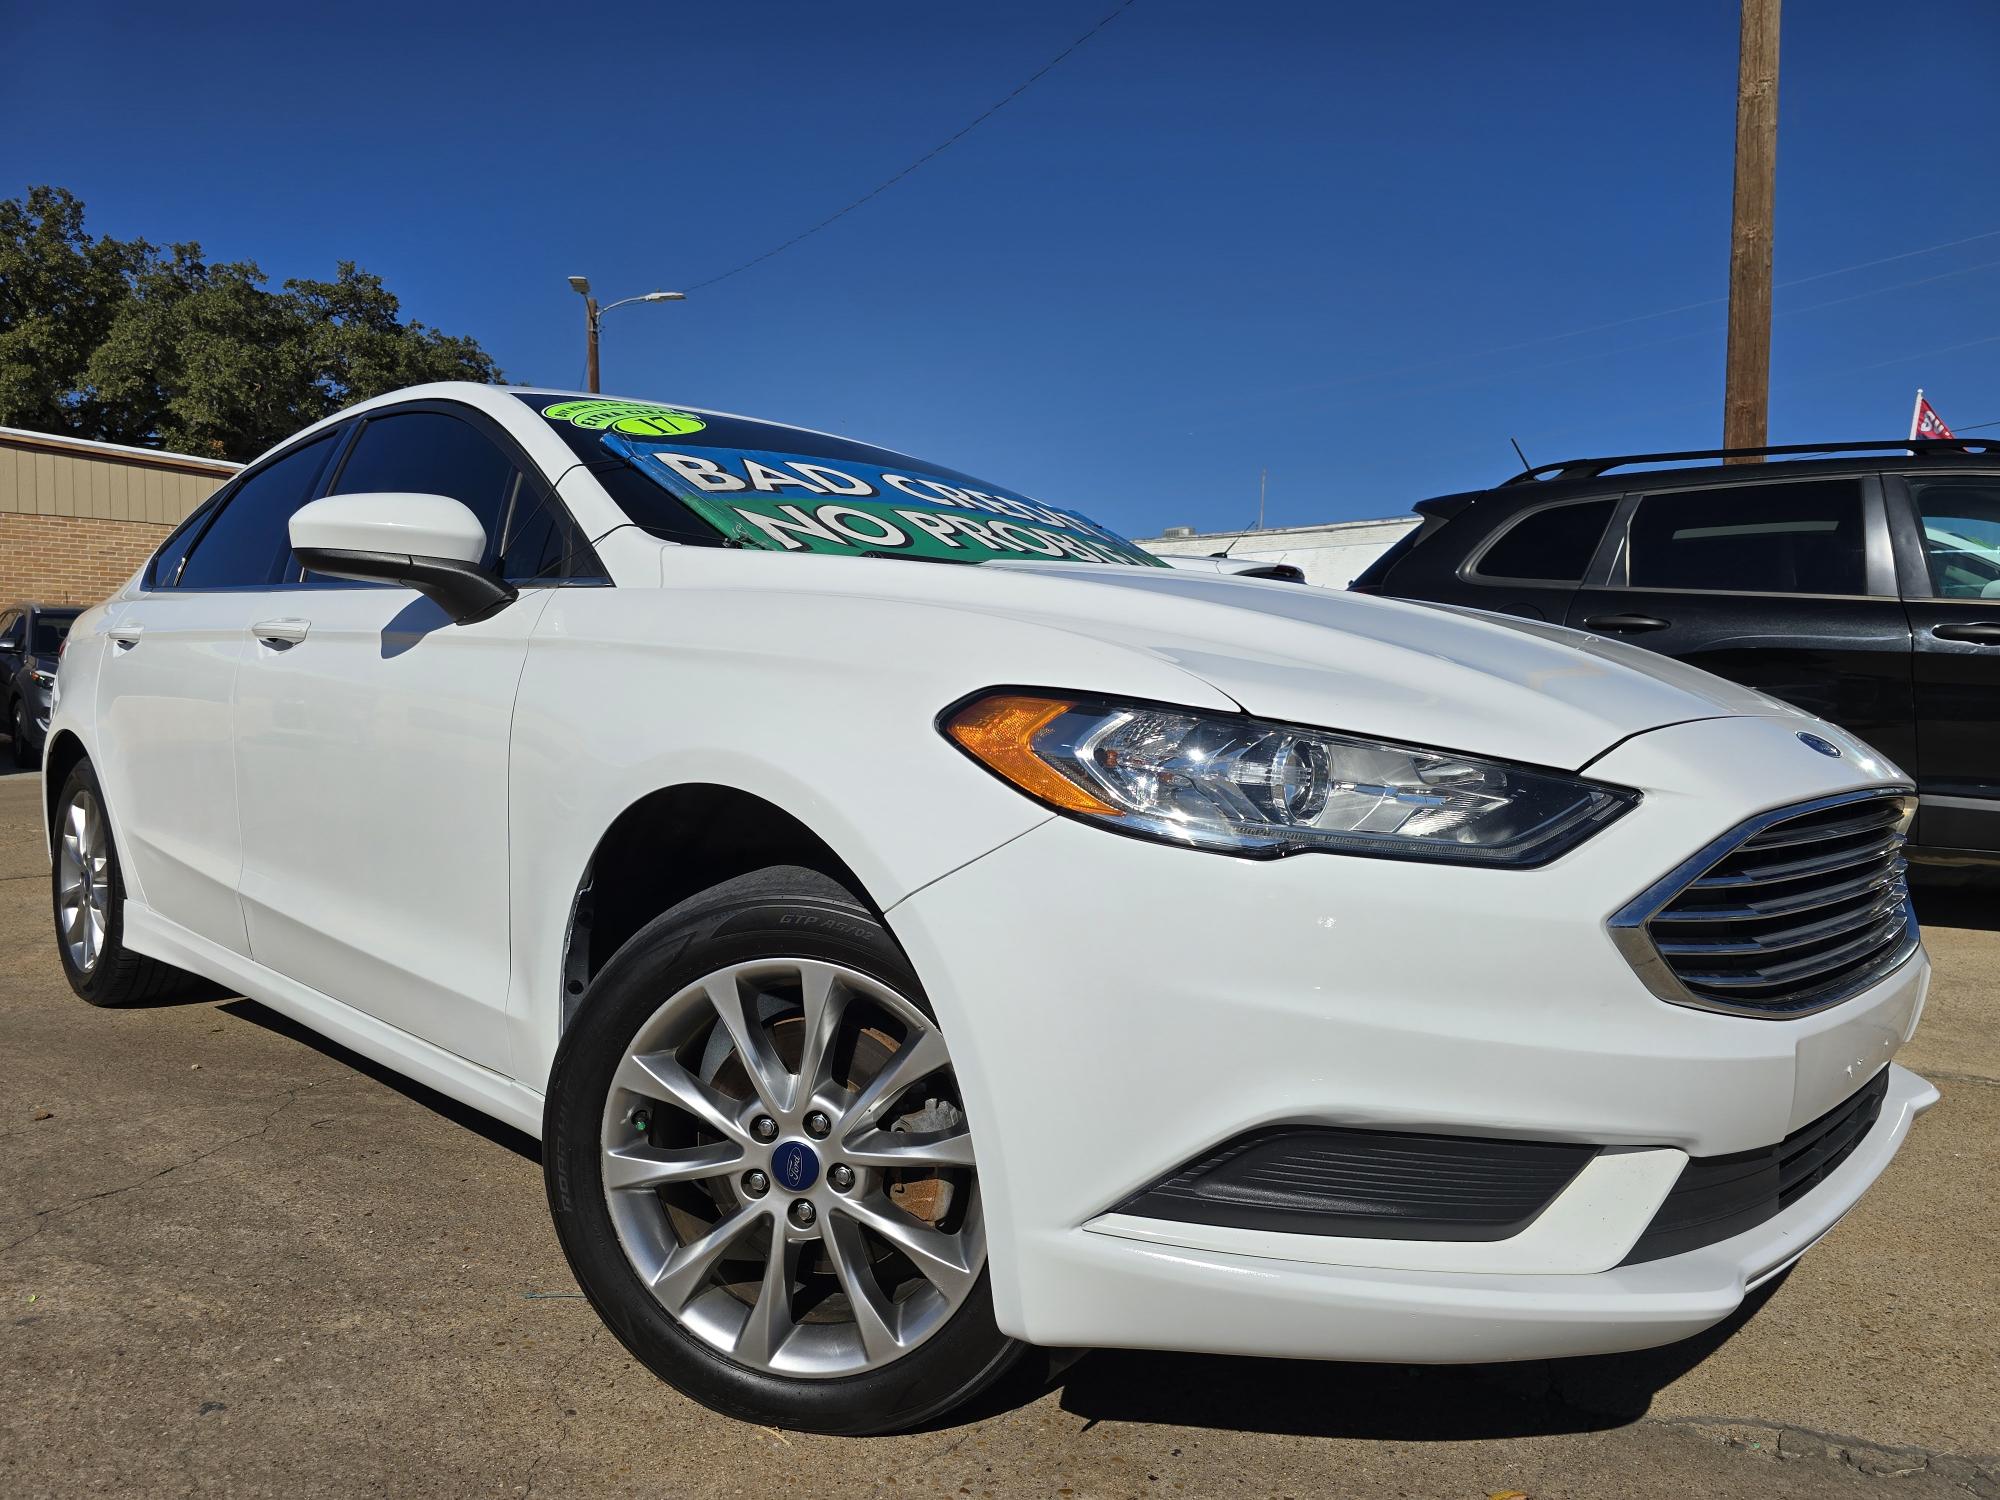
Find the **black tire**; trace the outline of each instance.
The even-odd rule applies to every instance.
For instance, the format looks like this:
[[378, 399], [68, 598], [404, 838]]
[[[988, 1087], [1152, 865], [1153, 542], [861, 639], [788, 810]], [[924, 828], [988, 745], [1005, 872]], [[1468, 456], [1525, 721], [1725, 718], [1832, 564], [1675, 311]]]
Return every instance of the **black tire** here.
[[80, 792], [94, 798], [103, 817], [104, 796], [90, 763], [85, 759], [72, 768], [56, 804], [55, 856], [51, 868], [51, 898], [56, 944], [65, 975], [76, 994], [95, 1007], [119, 1007], [156, 1004], [211, 994], [215, 988], [194, 975], [128, 949], [123, 942], [124, 887], [118, 854], [106, 817], [104, 838], [105, 872], [108, 894], [103, 943], [87, 971], [77, 963], [64, 936], [61, 887], [62, 869], [61, 848], [63, 819]]
[[11, 709], [10, 722], [10, 745], [13, 763], [19, 769], [27, 770], [36, 769], [40, 758], [31, 753], [27, 745], [26, 717], [22, 701], [16, 700]]
[[575, 1277], [605, 1323], [633, 1355], [680, 1392], [725, 1415], [770, 1426], [850, 1436], [901, 1430], [922, 1424], [971, 1398], [999, 1379], [1029, 1351], [995, 1326], [987, 1270], [944, 1325], [916, 1347], [880, 1368], [845, 1376], [793, 1377], [757, 1370], [737, 1362], [684, 1327], [648, 1290], [620, 1245], [604, 1195], [601, 1149], [602, 1116], [616, 1070], [636, 1034], [667, 998], [721, 967], [773, 956], [844, 964], [888, 986], [936, 1019], [906, 958], [871, 910], [837, 882], [803, 867], [772, 867], [731, 880], [682, 902], [638, 932], [595, 977], [556, 1056], [547, 1096], [543, 1157], [549, 1200], [559, 1238]]

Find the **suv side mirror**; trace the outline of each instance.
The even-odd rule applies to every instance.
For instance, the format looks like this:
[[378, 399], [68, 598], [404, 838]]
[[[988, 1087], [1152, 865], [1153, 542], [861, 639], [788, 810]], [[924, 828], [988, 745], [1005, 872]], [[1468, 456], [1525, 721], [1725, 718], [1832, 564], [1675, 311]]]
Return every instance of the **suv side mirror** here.
[[488, 617], [518, 597], [515, 588], [480, 566], [487, 540], [478, 518], [461, 502], [438, 494], [365, 493], [329, 496], [306, 504], [291, 516], [288, 529], [292, 549], [308, 570], [333, 577], [394, 583], [418, 590], [438, 604], [458, 624]]

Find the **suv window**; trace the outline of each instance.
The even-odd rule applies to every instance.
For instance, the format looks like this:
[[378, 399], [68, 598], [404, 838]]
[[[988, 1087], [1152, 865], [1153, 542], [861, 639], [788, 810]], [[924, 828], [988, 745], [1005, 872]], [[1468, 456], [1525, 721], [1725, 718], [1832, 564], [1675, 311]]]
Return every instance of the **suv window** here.
[[285, 454], [244, 478], [222, 502], [222, 509], [199, 535], [180, 568], [179, 588], [211, 588], [271, 585], [290, 553], [286, 529], [290, 516], [311, 497], [323, 466], [335, 448], [332, 433]]
[[20, 615], [18, 611], [0, 612], [0, 649], [12, 650], [17, 648], [20, 643], [21, 633], [19, 629]]
[[1580, 583], [1616, 506], [1615, 497], [1585, 502], [1552, 506], [1521, 517], [1494, 542], [1479, 559], [1475, 571], [1481, 578]]
[[505, 453], [469, 423], [440, 412], [398, 412], [368, 420], [340, 472], [332, 494], [395, 492], [443, 495], [460, 501], [476, 515], [487, 537], [487, 557], [495, 556], [504, 508], [515, 482], [516, 467]]
[[2000, 479], [1978, 476], [1912, 477], [1907, 482], [1920, 518], [1933, 594], [1941, 598], [2000, 599]]
[[1629, 533], [1630, 586], [1638, 588], [1857, 596], [1866, 592], [1863, 510], [1859, 480], [1840, 479], [1660, 492], [1641, 498]]

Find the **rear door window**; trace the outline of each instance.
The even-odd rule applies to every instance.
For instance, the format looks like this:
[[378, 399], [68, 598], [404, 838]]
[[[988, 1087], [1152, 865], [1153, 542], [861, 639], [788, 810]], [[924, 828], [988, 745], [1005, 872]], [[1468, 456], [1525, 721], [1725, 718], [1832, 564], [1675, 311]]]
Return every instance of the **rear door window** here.
[[291, 515], [312, 496], [322, 469], [335, 448], [332, 433], [287, 453], [247, 476], [225, 500], [220, 511], [197, 538], [180, 569], [179, 588], [267, 587], [276, 582], [289, 553], [287, 526]]
[[1971, 599], [2000, 599], [2000, 478], [1981, 476], [1910, 476], [1906, 482], [1919, 515], [1933, 596], [1940, 598]]
[[1524, 515], [1509, 528], [1480, 556], [1474, 571], [1480, 578], [1574, 584], [1581, 582], [1617, 504], [1615, 497], [1550, 507]]
[[1817, 595], [1862, 595], [1866, 593], [1864, 511], [1859, 480], [1839, 479], [1659, 492], [1642, 497], [1632, 520], [1628, 542], [1630, 587], [1653, 589]]

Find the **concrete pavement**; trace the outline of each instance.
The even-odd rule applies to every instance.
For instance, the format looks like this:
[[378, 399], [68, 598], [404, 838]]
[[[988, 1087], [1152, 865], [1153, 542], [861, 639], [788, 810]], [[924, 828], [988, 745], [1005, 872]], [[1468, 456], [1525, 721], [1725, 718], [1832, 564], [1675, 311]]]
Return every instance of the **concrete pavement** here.
[[1050, 1389], [1017, 1386], [935, 1432], [852, 1441], [779, 1433], [720, 1419], [678, 1396], [625, 1356], [574, 1290], [547, 1220], [534, 1144], [311, 1036], [246, 1000], [95, 1012], [67, 991], [52, 948], [33, 777], [0, 778], [0, 1486], [4, 1496], [621, 1495], [1136, 1495], [1597, 1496], [2000, 1497], [2000, 894], [1925, 903], [1937, 981], [1924, 1027], [1904, 1058], [1946, 1094], [1876, 1191], [1757, 1308], [1710, 1336], [1651, 1354], [1520, 1366], [1438, 1369], [1300, 1364], [1127, 1353], [1093, 1354]]

